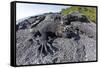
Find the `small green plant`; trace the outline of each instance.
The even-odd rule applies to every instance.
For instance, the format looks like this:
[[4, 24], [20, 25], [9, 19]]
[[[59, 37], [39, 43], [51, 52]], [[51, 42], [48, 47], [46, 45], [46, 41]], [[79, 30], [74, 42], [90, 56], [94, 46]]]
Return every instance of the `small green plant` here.
[[61, 10], [61, 14], [63, 15], [68, 14], [75, 11], [79, 11], [79, 12], [84, 14], [85, 15], [92, 21], [96, 23], [96, 8], [94, 7], [87, 7], [75, 6], [71, 6], [71, 7], [64, 9]]

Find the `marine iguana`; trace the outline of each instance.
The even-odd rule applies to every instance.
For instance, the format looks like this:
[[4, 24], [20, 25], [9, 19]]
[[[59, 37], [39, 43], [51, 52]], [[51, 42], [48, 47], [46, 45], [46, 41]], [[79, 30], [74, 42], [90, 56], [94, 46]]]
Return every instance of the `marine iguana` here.
[[53, 19], [52, 20], [48, 19], [43, 21], [36, 26], [37, 27], [33, 27], [30, 29], [31, 33], [32, 31], [35, 37], [40, 36], [41, 43], [40, 44], [40, 48], [39, 46], [38, 50], [40, 54], [44, 54], [45, 57], [48, 53], [53, 54], [53, 51], [57, 51], [59, 49], [55, 47], [52, 45], [54, 39], [56, 39], [58, 35], [60, 37], [62, 32], [60, 31], [63, 30], [61, 26], [61, 16], [60, 15], [56, 15], [54, 16], [53, 14]]

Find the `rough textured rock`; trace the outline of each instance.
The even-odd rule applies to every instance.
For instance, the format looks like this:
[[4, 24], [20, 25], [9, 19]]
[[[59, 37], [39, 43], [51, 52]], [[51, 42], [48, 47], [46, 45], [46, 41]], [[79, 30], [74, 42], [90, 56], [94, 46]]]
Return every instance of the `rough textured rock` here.
[[77, 11], [74, 12], [63, 16], [59, 13], [48, 13], [41, 15], [33, 16], [26, 19], [22, 21], [17, 24], [16, 25], [16, 61], [17, 65], [21, 65], [38, 64], [44, 64], [57, 63], [72, 62], [89, 61], [95, 61], [96, 59], [96, 24], [90, 21], [89, 20], [86, 16], [82, 14]]

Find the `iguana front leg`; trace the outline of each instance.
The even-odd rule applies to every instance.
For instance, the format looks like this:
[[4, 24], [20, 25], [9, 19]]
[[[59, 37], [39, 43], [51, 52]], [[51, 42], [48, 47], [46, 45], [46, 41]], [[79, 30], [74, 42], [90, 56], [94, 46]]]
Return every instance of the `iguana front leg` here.
[[47, 46], [46, 48], [47, 44], [46, 35], [44, 32], [41, 37], [40, 45], [38, 49], [39, 53], [45, 55], [49, 54], [48, 53]]
[[52, 45], [54, 39], [51, 41], [46, 40], [48, 39], [48, 35], [45, 33], [43, 33], [41, 37], [41, 44], [38, 49], [39, 53], [44, 55], [45, 57], [48, 53], [49, 54], [53, 55], [53, 51], [57, 51], [59, 49], [55, 47]]

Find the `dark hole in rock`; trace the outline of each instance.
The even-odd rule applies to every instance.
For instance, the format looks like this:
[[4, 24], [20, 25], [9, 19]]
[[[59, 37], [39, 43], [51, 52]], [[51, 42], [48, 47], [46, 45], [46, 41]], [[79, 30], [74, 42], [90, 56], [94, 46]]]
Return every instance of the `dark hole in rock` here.
[[76, 16], [70, 16], [69, 20], [72, 22], [73, 21], [77, 21], [78, 19], [78, 17]]
[[78, 27], [74, 28], [78, 31], [79, 31], [79, 28]]
[[66, 37], [70, 39], [73, 37], [77, 36], [76, 35], [75, 33], [71, 31], [67, 31], [66, 33]]
[[70, 25], [72, 23], [69, 21], [64, 22], [65, 25]]
[[33, 42], [33, 39], [29, 39], [29, 41], [32, 45]]
[[85, 23], [89, 22], [89, 21], [85, 15], [82, 15], [79, 19], [80, 22], [87, 22]]
[[70, 25], [71, 23], [69, 19], [68, 18], [64, 18], [63, 20], [63, 24], [66, 25]]
[[82, 34], [86, 33], [84, 31], [80, 31], [81, 35]]
[[75, 40], [80, 40], [80, 36], [78, 35], [76, 35], [74, 39]]
[[[52, 32], [48, 31], [50, 32], [46, 32], [47, 37], [56, 38], [57, 38], [56, 34]], [[47, 39], [48, 41], [48, 38]]]
[[52, 51], [48, 45], [47, 46], [47, 50], [52, 56], [53, 54], [53, 49]]
[[54, 60], [53, 58], [53, 63], [56, 63], [58, 59], [59, 58], [55, 58]]
[[38, 30], [34, 35], [35, 37], [40, 36], [41, 36], [41, 34]]

